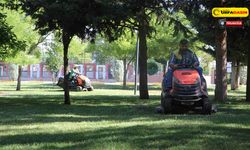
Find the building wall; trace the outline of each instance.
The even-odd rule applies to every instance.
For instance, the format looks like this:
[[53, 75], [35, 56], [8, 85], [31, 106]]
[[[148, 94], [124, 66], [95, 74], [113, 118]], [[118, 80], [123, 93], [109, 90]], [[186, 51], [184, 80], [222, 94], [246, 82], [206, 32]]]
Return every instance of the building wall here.
[[[52, 72], [48, 71], [45, 64], [41, 63], [39, 64], [34, 64], [23, 66], [22, 71], [22, 80], [26, 81], [33, 80], [48, 81], [52, 80]], [[84, 75], [93, 80], [108, 80], [109, 78], [109, 73], [108, 73], [110, 65], [106, 64], [107, 65], [98, 65], [89, 63], [87, 64], [78, 64], [80, 73]], [[0, 80], [10, 80], [9, 71], [9, 64], [7, 64], [0, 62]], [[63, 68], [62, 66], [59, 72], [58, 77], [64, 76], [63, 73]], [[69, 65], [71, 69], [73, 68], [74, 64], [71, 64]]]
[[[111, 65], [108, 64], [104, 65], [100, 65], [89, 63], [85, 64], [77, 64], [77, 65], [79, 69], [80, 73], [86, 76], [92, 80], [96, 81], [115, 82], [113, 81], [115, 80], [110, 77], [110, 69]], [[44, 81], [51, 81], [52, 79], [52, 73], [46, 69], [46, 65], [42, 63], [38, 64], [34, 64], [28, 65], [23, 67], [22, 78], [23, 81], [27, 81], [31, 80], [37, 81], [35, 80]], [[10, 80], [9, 75], [9, 65], [0, 62], [0, 80]], [[158, 83], [162, 82], [163, 78], [163, 73], [164, 72], [160, 71], [159, 72], [152, 76], [148, 75], [148, 81], [149, 83], [153, 83], [158, 82]], [[135, 80], [135, 72], [133, 66], [129, 66], [127, 77], [127, 81], [130, 82], [134, 82]], [[212, 73], [212, 76], [205, 76], [206, 80], [208, 84], [213, 84], [214, 82], [214, 76]], [[58, 77], [60, 77], [64, 76], [63, 73], [63, 66], [62, 66], [59, 72]], [[72, 62], [69, 66], [71, 67], [69, 68], [73, 68], [74, 64]], [[139, 82], [139, 76], [137, 79], [138, 79]]]
[[8, 68], [9, 70], [8, 64], [7, 64], [0, 62], [0, 80], [8, 80], [9, 78], [9, 71]]

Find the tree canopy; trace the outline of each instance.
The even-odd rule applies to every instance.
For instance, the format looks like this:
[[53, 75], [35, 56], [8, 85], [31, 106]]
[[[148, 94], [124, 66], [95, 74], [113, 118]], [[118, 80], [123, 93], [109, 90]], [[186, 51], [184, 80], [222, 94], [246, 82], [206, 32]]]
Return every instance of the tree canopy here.
[[0, 13], [0, 61], [5, 59], [6, 58], [10, 56], [15, 56], [15, 55], [18, 51], [19, 50], [23, 50], [25, 45], [24, 42], [21, 41], [17, 39], [17, 37], [13, 31], [12, 32], [12, 27], [8, 24], [7, 24], [6, 20], [6, 16], [1, 10]]
[[84, 39], [94, 40], [97, 32], [104, 35], [108, 37], [109, 40], [112, 40], [121, 35], [123, 30], [125, 27], [120, 25], [128, 18], [126, 11], [127, 11], [125, 3], [121, 4], [115, 1], [105, 0], [100, 1], [84, 0], [63, 0], [65, 1], [51, 0], [38, 1], [30, 0], [20, 0], [18, 1], [9, 1], [9, 4], [13, 6], [18, 6], [29, 16], [35, 20], [36, 29], [43, 35], [47, 34], [48, 32], [57, 30], [62, 36], [62, 40], [64, 48], [64, 71], [65, 79], [64, 81], [65, 87], [64, 91], [65, 95], [65, 104], [70, 104], [70, 100], [68, 82], [68, 49], [71, 41], [74, 36], [78, 36], [79, 38]]

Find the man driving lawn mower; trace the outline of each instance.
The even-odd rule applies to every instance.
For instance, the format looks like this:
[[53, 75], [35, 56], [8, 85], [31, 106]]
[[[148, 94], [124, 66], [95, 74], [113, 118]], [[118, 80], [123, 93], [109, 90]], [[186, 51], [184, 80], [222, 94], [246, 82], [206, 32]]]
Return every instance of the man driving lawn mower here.
[[[69, 75], [68, 81], [69, 83], [69, 88], [70, 90], [85, 91], [93, 91], [94, 89], [92, 85], [91, 86], [91, 82], [90, 79], [85, 76], [81, 75], [77, 65], [74, 65], [73, 69], [70, 71], [68, 75]], [[64, 88], [64, 78], [60, 77], [58, 82], [57, 85], [63, 88]]]
[[204, 78], [202, 74], [202, 68], [198, 65], [200, 65], [199, 61], [195, 53], [188, 49], [189, 44], [188, 40], [184, 39], [180, 41], [180, 49], [172, 54], [169, 61], [169, 67], [167, 73], [164, 77], [164, 81], [165, 85], [164, 87], [167, 92], [171, 92], [170, 91], [172, 88], [172, 81], [173, 71], [178, 68], [183, 67], [194, 67], [198, 72], [201, 78], [204, 80]]
[[201, 106], [204, 114], [210, 114], [212, 105], [208, 98], [206, 82], [202, 74], [202, 68], [198, 65], [200, 65], [199, 61], [195, 53], [188, 49], [189, 44], [188, 40], [184, 39], [180, 41], [180, 49], [172, 54], [169, 63], [169, 67], [167, 72], [164, 77], [162, 85], [161, 105], [164, 109], [164, 113], [170, 113], [174, 108], [174, 106], [179, 105], [191, 106], [195, 107], [197, 106]]

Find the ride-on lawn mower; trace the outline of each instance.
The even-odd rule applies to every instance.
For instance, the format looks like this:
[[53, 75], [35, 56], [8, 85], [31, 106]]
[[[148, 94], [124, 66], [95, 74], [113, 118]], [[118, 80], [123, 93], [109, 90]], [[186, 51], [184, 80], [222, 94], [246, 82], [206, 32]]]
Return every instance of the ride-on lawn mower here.
[[166, 90], [165, 84], [163, 79], [162, 85], [161, 104], [164, 113], [170, 113], [176, 110], [178, 105], [179, 106], [187, 106], [187, 108], [191, 108], [202, 107], [202, 113], [205, 114], [211, 114], [212, 110], [212, 104], [208, 97], [206, 82], [204, 78], [199, 75], [198, 71], [194, 68], [189, 66], [179, 65], [173, 72], [172, 85], [172, 89], [168, 90]]
[[[69, 89], [75, 91], [92, 91], [94, 90], [93, 86], [92, 86], [90, 81], [87, 77], [77, 74], [76, 74], [68, 81], [69, 83]], [[62, 77], [60, 77], [58, 81], [57, 85], [64, 89], [64, 78]]]

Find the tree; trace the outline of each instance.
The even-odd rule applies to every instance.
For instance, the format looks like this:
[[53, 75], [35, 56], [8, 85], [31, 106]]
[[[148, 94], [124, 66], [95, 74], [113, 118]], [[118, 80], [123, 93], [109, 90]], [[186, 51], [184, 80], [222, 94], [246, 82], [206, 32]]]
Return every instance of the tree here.
[[249, 44], [248, 51], [248, 58], [247, 67], [248, 65], [247, 70], [247, 88], [246, 101], [250, 102], [250, 44], [248, 43]]
[[18, 74], [17, 85], [16, 90], [21, 90], [21, 80], [22, 66], [25, 65], [31, 64], [35, 62], [39, 62], [40, 61], [36, 58], [39, 57], [39, 51], [34, 52], [38, 47], [39, 44], [43, 42], [44, 39], [45, 41], [45, 37], [40, 37], [39, 34], [32, 29], [34, 25], [33, 24], [31, 18], [27, 17], [23, 14], [17, 11], [7, 10], [6, 9], [2, 12], [6, 13], [7, 17], [6, 18], [6, 22], [12, 26], [13, 26], [12, 31], [15, 33], [18, 40], [22, 40], [25, 44], [23, 51], [20, 51], [14, 56], [6, 58], [6, 62], [8, 62], [18, 64]]
[[[218, 19], [205, 19], [210, 21], [208, 21], [202, 20], [206, 17], [203, 16], [207, 16], [210, 15], [211, 17], [211, 9], [216, 6], [221, 6], [223, 3], [223, 6], [228, 7], [246, 7], [250, 8], [250, 2], [248, 1], [243, 0], [229, 1], [224, 0], [222, 1], [211, 2], [209, 1], [204, 1], [202, 4], [203, 8], [209, 8], [207, 9], [203, 9], [203, 14], [197, 15], [195, 17], [200, 19], [199, 24], [196, 25], [197, 28], [202, 27], [211, 27], [209, 28], [208, 28], [207, 33], [211, 33], [218, 23]], [[248, 65], [249, 63], [249, 54], [247, 50], [249, 50], [249, 17], [247, 18], [241, 18], [244, 22], [244, 28], [242, 29], [238, 29], [238, 30], [234, 32], [233, 36], [237, 35], [236, 37], [240, 39], [242, 36], [242, 40], [239, 42], [234, 41], [232, 42], [242, 46], [237, 46], [235, 50], [235, 46], [232, 47], [234, 48], [230, 50], [230, 48], [233, 45], [229, 42], [227, 42], [228, 46], [228, 52], [229, 52], [233, 55], [238, 54], [236, 55], [240, 54], [241, 58], [241, 60], [243, 60], [248, 57]], [[217, 77], [222, 82], [216, 83], [221, 85], [217, 88], [216, 100], [220, 100], [219, 97], [224, 97], [225, 99], [226, 85], [225, 76], [223, 77]], [[225, 43], [225, 41], [222, 37], [224, 36], [225, 39], [226, 32], [225, 29], [219, 32], [221, 38], [217, 38], [219, 41], [219, 39]], [[224, 64], [223, 67], [223, 72], [225, 72], [225, 67], [226, 67], [225, 63], [226, 55], [223, 58], [218, 60], [219, 64]], [[249, 100], [250, 98], [250, 89], [249, 85], [250, 85], [248, 81], [247, 88], [247, 100]], [[230, 32], [228, 32], [228, 37], [229, 41], [233, 41], [229, 39], [231, 39]], [[221, 45], [223, 44], [221, 42], [219, 46], [222, 46], [223, 50], [225, 50], [225, 45]], [[203, 36], [204, 41], [209, 41], [204, 38], [208, 36]], [[201, 25], [201, 23], [206, 23], [206, 22], [210, 24], [207, 24]], [[226, 51], [220, 51], [224, 54], [227, 54], [224, 52]], [[220, 91], [219, 87], [222, 87], [221, 92], [218, 91]], [[233, 53], [233, 51], [235, 51], [238, 53]], [[199, 17], [197, 16], [201, 16], [203, 19]], [[198, 3], [198, 8], [199, 8], [200, 3], [199, 5]], [[221, 69], [220, 67], [216, 70]], [[222, 61], [224, 63], [219, 63]], [[248, 71], [248, 77], [249, 75], [249, 71]], [[229, 54], [229, 58], [230, 60], [230, 56]], [[250, 68], [249, 65], [248, 68]], [[205, 30], [200, 30], [203, 31]], [[204, 32], [199, 32], [202, 33]], [[212, 38], [207, 38], [210, 39]]]
[[[244, 24], [248, 27], [246, 28], [245, 29], [245, 39], [243, 43], [246, 45], [246, 56], [245, 56], [247, 59], [247, 63], [246, 61], [247, 67], [247, 80], [246, 95], [246, 101], [249, 102], [250, 102], [250, 44], [249, 40], [250, 36], [250, 20], [249, 17], [246, 21], [246, 24]], [[249, 2], [248, 5], [249, 3], [248, 7], [249, 9], [249, 4], [250, 6]]]
[[245, 37], [246, 31], [245, 33], [244, 29], [238, 28], [232, 28], [228, 29], [228, 61], [232, 62], [231, 69], [232, 67], [231, 80], [231, 90], [235, 90], [239, 88], [240, 70], [242, 65], [248, 64], [247, 63], [247, 57], [246, 59], [247, 54], [246, 49], [247, 51], [247, 43], [243, 42], [244, 40], [245, 42]]
[[[190, 21], [192, 22], [192, 24], [198, 32], [197, 37], [199, 39], [207, 45], [211, 45], [215, 48], [216, 58], [216, 83], [215, 96], [215, 100], [224, 102], [226, 100], [227, 96], [227, 61], [227, 32], [225, 28], [220, 28], [218, 21], [218, 19], [213, 18], [211, 14], [212, 8], [217, 7], [224, 6], [228, 6], [222, 1], [218, 1], [214, 2], [206, 0], [201, 0], [203, 1], [185, 1], [178, 3], [177, 3], [176, 7], [182, 10]], [[204, 46], [203, 49], [205, 49]], [[210, 53], [213, 54], [213, 52]]]
[[[76, 35], [83, 39], [87, 38], [93, 40], [97, 32], [102, 33], [111, 41], [115, 39], [121, 35], [126, 27], [132, 30], [138, 29], [140, 48], [139, 67], [140, 65], [140, 99], [149, 99], [147, 83], [147, 36], [149, 36], [152, 30], [152, 26], [149, 26], [150, 14], [154, 13], [159, 14], [163, 11], [160, 2], [157, 0], [125, 0], [127, 1], [121, 0], [120, 1], [114, 0], [104, 0], [98, 1], [84, 0], [58, 1], [54, 0], [46, 1], [20, 0], [20, 4], [23, 10], [35, 20], [37, 29], [43, 34], [53, 30], [59, 30], [62, 34], [62, 39], [64, 46], [64, 59], [65, 89], [65, 104], [70, 104], [69, 92], [67, 79], [68, 57], [68, 50], [69, 44], [73, 36]], [[182, 26], [179, 22], [177, 26]]]
[[87, 52], [88, 42], [86, 41], [84, 41], [78, 38], [79, 37], [74, 37], [71, 42], [69, 47], [69, 51], [72, 53], [69, 53], [69, 59], [71, 62], [78, 63], [90, 62], [92, 61], [92, 57], [91, 53], [89, 53]]
[[217, 37], [216, 42], [217, 40], [216, 48], [217, 46], [216, 53], [216, 81], [215, 98], [218, 102], [219, 101], [225, 102], [227, 98], [227, 39], [226, 41], [227, 36], [227, 32], [224, 28], [224, 30], [218, 30], [217, 33]]
[[[234, 32], [238, 33], [237, 34], [239, 38], [238, 40], [242, 40], [239, 42], [235, 41], [233, 42], [238, 43], [239, 50], [238, 48], [237, 51], [237, 55], [241, 54], [240, 55], [240, 60], [243, 61], [244, 64], [247, 64], [247, 70], [248, 68], [247, 75], [247, 82], [246, 97], [246, 101], [249, 102], [250, 100], [250, 58], [250, 45], [249, 41], [250, 35], [250, 20], [248, 16], [247, 18], [243, 18], [244, 26], [245, 27], [240, 30]], [[234, 1], [228, 1], [228, 5], [236, 7], [247, 7], [249, 10], [250, 8], [250, 3], [249, 1], [241, 0], [238, 0]]]
[[[60, 69], [63, 64], [63, 46], [61, 42], [60, 43], [60, 38], [58, 35], [58, 33], [53, 33], [51, 36], [52, 40], [50, 43], [46, 43], [48, 44], [48, 47], [45, 54], [45, 62], [48, 67], [48, 68], [53, 74], [52, 81], [55, 82], [56, 82], [56, 78]], [[82, 63], [85, 61], [91, 61], [91, 58], [89, 53], [86, 53], [86, 48], [88, 44], [87, 43], [83, 43], [83, 41], [76, 37], [75, 36], [72, 40], [72, 41], [69, 46], [69, 51], [71, 51], [71, 53], [69, 55], [69, 61], [73, 62], [74, 63]], [[85, 56], [82, 55], [86, 54], [85, 55]]]
[[57, 38], [54, 38], [53, 42], [51, 43], [50, 44], [49, 48], [46, 53], [45, 56], [45, 63], [48, 68], [52, 73], [53, 75], [52, 80], [54, 84], [56, 82], [56, 78], [61, 67], [63, 63], [62, 56], [62, 47], [61, 42], [60, 44]]
[[159, 69], [158, 66], [158, 65], [154, 59], [149, 59], [148, 62], [148, 69], [147, 67], [148, 73], [149, 75], [153, 75], [157, 73]]
[[12, 28], [11, 26], [7, 24], [6, 19], [6, 14], [5, 16], [1, 10], [0, 12], [0, 59], [1, 61], [8, 57], [12, 56], [13, 57], [19, 51], [17, 50], [22, 50], [25, 45], [23, 42], [18, 40], [15, 34], [14, 32], [13, 34]]
[[[186, 37], [190, 39], [195, 38], [192, 36], [195, 36], [195, 32], [191, 32], [192, 29], [190, 21], [188, 21], [185, 15], [181, 11], [170, 14], [168, 12], [164, 12], [161, 16], [153, 16], [153, 18], [151, 24], [155, 24], [155, 31], [148, 40], [148, 48], [149, 56], [150, 58], [154, 58], [157, 62], [162, 64], [163, 66], [163, 73], [165, 74], [166, 70], [167, 62], [172, 52], [179, 49], [179, 42], [181, 39]], [[185, 28], [191, 30], [189, 31], [179, 32], [175, 25], [173, 20], [172, 19], [172, 18], [176, 18], [175, 22], [182, 22], [182, 28]], [[163, 20], [165, 21], [156, 21], [157, 19]], [[194, 45], [191, 49], [195, 48]], [[193, 43], [189, 45], [193, 45], [194, 43], [192, 42]], [[179, 30], [182, 31], [184, 30]]]
[[39, 61], [39, 60], [36, 56], [32, 55], [28, 55], [25, 51], [20, 51], [22, 52], [18, 52], [15, 56], [16, 57], [9, 57], [6, 59], [6, 63], [7, 62], [18, 64], [18, 74], [17, 83], [16, 90], [19, 91], [21, 90], [21, 82], [22, 70], [22, 66], [34, 63], [38, 63]]
[[126, 33], [116, 40], [110, 43], [105, 39], [100, 38], [99, 40], [100, 41], [93, 44], [88, 47], [88, 49], [93, 52], [103, 53], [101, 54], [107, 57], [112, 57], [116, 59], [121, 60], [123, 63], [123, 87], [124, 89], [127, 85], [127, 81], [126, 83], [127, 78], [128, 68], [129, 66], [133, 61], [135, 57], [136, 37], [131, 35], [129, 31], [126, 32]]
[[[65, 79], [64, 86], [65, 84], [64, 94], [65, 104], [70, 104], [70, 99], [68, 81], [68, 51], [69, 45], [73, 37], [77, 36], [82, 39], [87, 39], [94, 40], [97, 32], [101, 33], [109, 38], [110, 41], [114, 40], [117, 37], [124, 31], [121, 25], [123, 21], [126, 21], [128, 17], [126, 11], [127, 9], [125, 3], [117, 3], [116, 1], [110, 0], [95, 1], [89, 0], [71, 0], [59, 1], [55, 0], [43, 1], [21, 0], [17, 2], [17, 3], [26, 14], [32, 17], [35, 21], [36, 27], [42, 35], [49, 33], [47, 32], [58, 30], [61, 34], [61, 38], [63, 43], [64, 61], [64, 73]], [[11, 5], [14, 2], [9, 1]]]
[[[136, 30], [138, 31], [139, 41], [139, 62], [140, 84], [139, 88], [140, 94], [140, 99], [149, 99], [148, 88], [147, 82], [148, 84], [147, 71], [148, 48], [147, 41], [148, 39], [151, 35], [153, 31], [155, 31], [154, 27], [150, 24], [151, 18], [152, 20], [152, 15], [155, 14], [158, 16], [162, 16], [164, 11], [163, 8], [164, 6], [166, 12], [170, 13], [175, 7], [175, 1], [153, 0], [127, 0], [126, 3], [129, 8], [128, 8], [126, 12], [130, 18], [126, 23], [126, 26], [131, 29]], [[176, 32], [181, 31], [182, 31], [186, 34], [190, 31], [180, 22], [170, 15], [168, 17], [174, 25], [175, 26], [174, 28]], [[157, 19], [157, 22], [165, 22], [161, 19]]]

